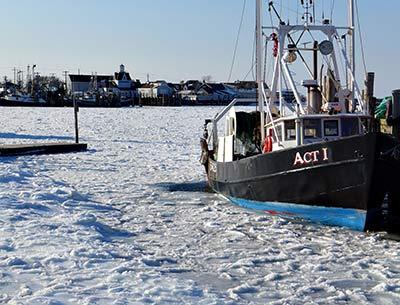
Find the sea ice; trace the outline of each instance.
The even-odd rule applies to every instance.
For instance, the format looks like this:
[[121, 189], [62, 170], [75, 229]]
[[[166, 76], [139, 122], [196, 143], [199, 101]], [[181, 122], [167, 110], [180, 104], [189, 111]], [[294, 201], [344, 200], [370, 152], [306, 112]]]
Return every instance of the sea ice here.
[[[73, 154], [9, 157], [1, 159], [0, 168], [0, 304], [58, 305], [161, 304], [360, 304], [400, 304], [400, 244], [382, 239], [379, 234], [368, 234], [289, 221], [238, 208], [213, 193], [207, 192], [203, 167], [198, 163], [200, 152], [199, 139], [204, 121], [220, 111], [220, 107], [182, 107], [160, 108], [145, 107], [118, 109], [80, 109], [80, 139], [90, 145], [87, 152]], [[8, 108], [2, 107], [0, 124], [2, 143], [73, 141], [74, 129], [72, 108]]]

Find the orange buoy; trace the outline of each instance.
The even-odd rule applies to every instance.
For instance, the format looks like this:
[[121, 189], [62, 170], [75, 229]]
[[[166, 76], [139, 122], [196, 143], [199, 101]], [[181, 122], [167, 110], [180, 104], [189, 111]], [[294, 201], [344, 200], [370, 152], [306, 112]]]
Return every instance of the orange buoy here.
[[263, 153], [267, 153], [272, 151], [273, 147], [273, 140], [271, 135], [268, 135], [265, 139], [263, 145], [263, 150], [262, 148]]

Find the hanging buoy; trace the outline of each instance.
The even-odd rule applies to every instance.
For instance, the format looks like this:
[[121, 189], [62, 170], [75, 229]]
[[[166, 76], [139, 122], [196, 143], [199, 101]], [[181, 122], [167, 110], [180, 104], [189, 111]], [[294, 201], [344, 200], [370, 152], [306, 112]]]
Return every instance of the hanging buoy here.
[[268, 153], [272, 151], [273, 149], [273, 139], [271, 135], [267, 135], [269, 136], [265, 137], [263, 145], [263, 153]]
[[270, 37], [272, 38], [270, 39], [274, 42], [273, 51], [273, 56], [276, 57], [278, 56], [279, 49], [279, 45], [278, 36], [276, 33], [272, 33]]

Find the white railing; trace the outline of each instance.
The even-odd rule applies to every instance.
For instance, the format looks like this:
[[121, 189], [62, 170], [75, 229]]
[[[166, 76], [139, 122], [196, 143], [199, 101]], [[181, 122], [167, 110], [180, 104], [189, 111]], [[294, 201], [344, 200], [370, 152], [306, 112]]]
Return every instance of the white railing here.
[[214, 118], [211, 120], [212, 126], [212, 130], [207, 141], [209, 144], [212, 135], [213, 145], [213, 149], [215, 149], [218, 145], [218, 122], [227, 114], [229, 110], [239, 102], [242, 103], [256, 103], [256, 99], [242, 99], [236, 98], [220, 112], [216, 114]]

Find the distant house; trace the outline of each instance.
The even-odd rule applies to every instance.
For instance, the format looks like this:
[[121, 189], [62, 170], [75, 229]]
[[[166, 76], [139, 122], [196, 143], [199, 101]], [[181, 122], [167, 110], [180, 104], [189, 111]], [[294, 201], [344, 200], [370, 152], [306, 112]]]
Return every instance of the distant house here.
[[186, 101], [192, 102], [196, 102], [197, 98], [197, 92], [202, 86], [203, 84], [204, 83], [198, 80], [188, 80], [186, 81], [181, 83], [180, 88], [180, 89], [177, 94], [180, 99]]
[[203, 84], [204, 83], [198, 80], [187, 80], [183, 85], [182, 91], [197, 91]]
[[183, 84], [181, 83], [168, 83], [169, 86], [175, 90], [175, 92], [179, 92], [179, 91], [183, 90]]
[[233, 100], [237, 95], [236, 89], [230, 86], [226, 85], [222, 83], [205, 83], [197, 81], [187, 81], [183, 87], [183, 89], [178, 94], [181, 99], [195, 103], [217, 103], [217, 104], [229, 102]]
[[121, 63], [119, 72], [115, 72], [114, 74], [114, 78], [111, 83], [111, 91], [116, 94], [122, 98], [127, 99], [131, 99], [137, 96], [137, 87], [138, 83], [141, 83], [138, 81], [133, 81], [129, 73], [125, 71], [125, 66]]
[[222, 83], [204, 83], [197, 91], [196, 96], [197, 94], [197, 101], [200, 102], [208, 102], [206, 101], [215, 102], [228, 102], [232, 100], [236, 97], [237, 93], [234, 89]]
[[151, 83], [144, 83], [146, 84], [142, 84], [138, 89], [138, 93], [141, 98], [153, 98], [153, 84]]
[[176, 90], [174, 84], [168, 83], [167, 82], [162, 80], [157, 80], [159, 81], [151, 82], [142, 85], [138, 90], [139, 94], [141, 98], [155, 98], [164, 97], [171, 98], [176, 92]]
[[112, 75], [96, 75], [94, 76], [96, 84], [95, 82], [95, 84], [98, 89], [101, 88], [109, 88], [113, 79]]
[[[257, 83], [253, 81], [237, 81], [233, 83], [227, 83], [226, 86], [228, 86], [234, 90], [235, 90], [237, 94], [237, 98], [245, 98], [256, 99], [257, 95]], [[264, 88], [267, 88], [266, 84]]]
[[114, 80], [116, 84], [119, 89], [131, 89], [132, 87], [132, 81], [131, 77], [129, 73], [125, 71], [125, 66], [122, 64], [121, 63], [119, 72], [115, 72], [114, 75]]

